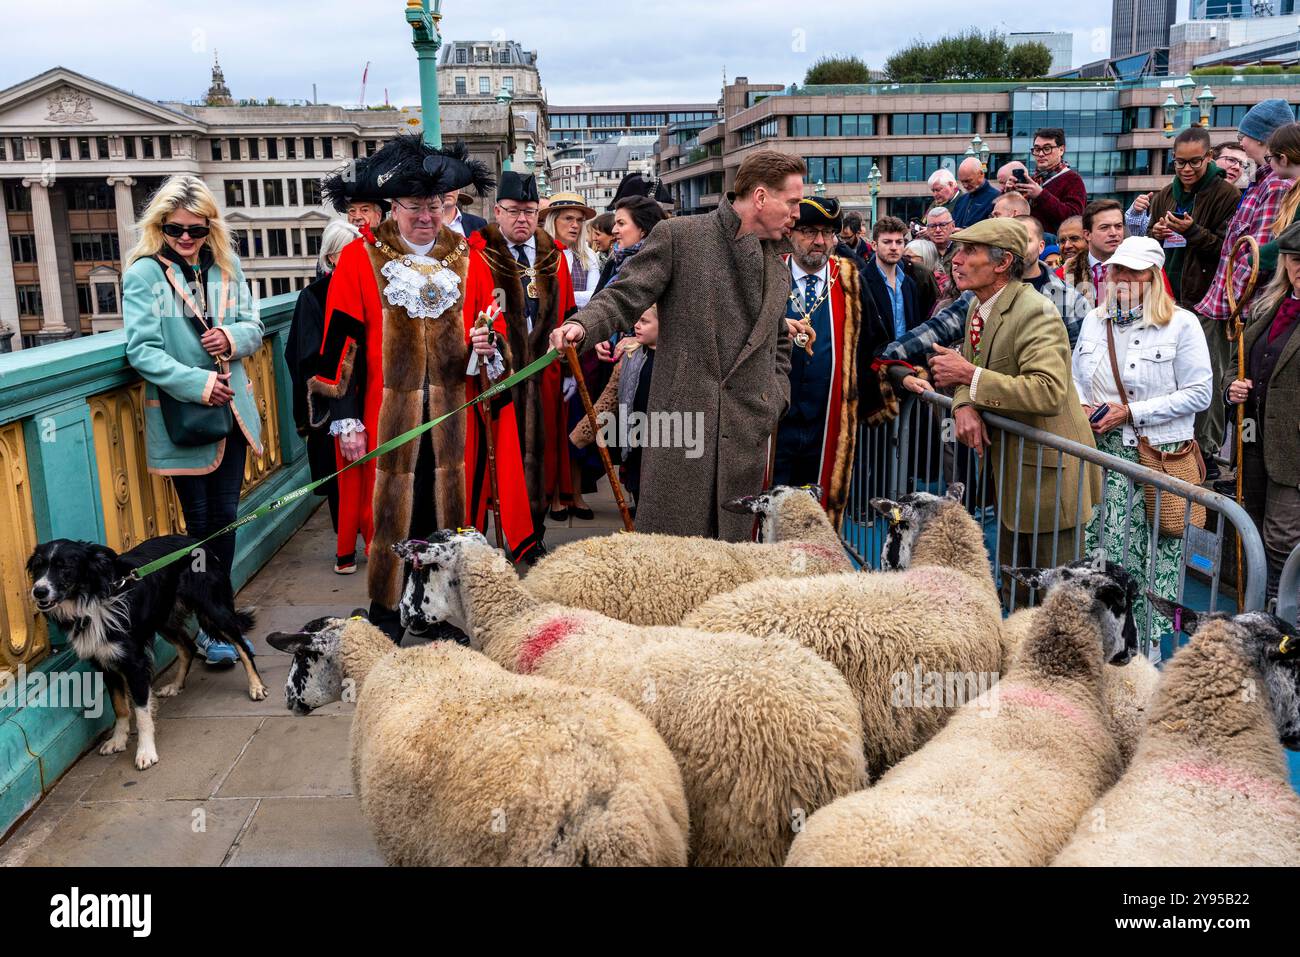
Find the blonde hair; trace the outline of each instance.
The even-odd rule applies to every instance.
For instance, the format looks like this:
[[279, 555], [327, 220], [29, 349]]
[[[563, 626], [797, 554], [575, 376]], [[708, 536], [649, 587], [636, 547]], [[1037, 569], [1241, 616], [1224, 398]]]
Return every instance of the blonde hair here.
[[1284, 299], [1293, 292], [1284, 257], [1300, 258], [1295, 254], [1283, 252], [1279, 254], [1278, 266], [1270, 283], [1256, 299], [1250, 310], [1251, 320], [1272, 316]]
[[[590, 247], [587, 242], [589, 220], [584, 220], [581, 224], [577, 243], [572, 246], [566, 246], [567, 250], [572, 250], [575, 260], [587, 270], [593, 265]], [[565, 207], [559, 207], [554, 214], [545, 217], [544, 224], [544, 229], [552, 239], [557, 239], [555, 223], [559, 213], [563, 211]]]
[[206, 220], [210, 230], [207, 241], [217, 267], [224, 276], [234, 276], [236, 259], [230, 233], [223, 220], [215, 198], [205, 183], [199, 178], [185, 174], [178, 174], [168, 179], [154, 194], [137, 224], [141, 238], [127, 256], [126, 268], [139, 259], [153, 256], [162, 250], [165, 241], [161, 228], [169, 215], [181, 208]]
[[[1161, 269], [1154, 266], [1144, 271], [1145, 279], [1141, 281], [1148, 287], [1143, 300], [1143, 316], [1156, 326], [1163, 327], [1169, 324], [1177, 307], [1175, 302], [1165, 286]], [[1109, 286], [1108, 302], [1111, 308], [1115, 308], [1116, 292], [1116, 285], [1113, 281]]]

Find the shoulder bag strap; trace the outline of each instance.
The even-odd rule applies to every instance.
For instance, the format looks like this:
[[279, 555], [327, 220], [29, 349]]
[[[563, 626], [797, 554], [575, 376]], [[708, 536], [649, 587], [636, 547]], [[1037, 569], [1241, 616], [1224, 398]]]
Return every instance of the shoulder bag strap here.
[[[168, 265], [158, 255], [152, 257], [163, 271], [164, 277], [173, 287], [184, 303], [190, 305], [191, 309], [188, 313], [182, 307], [182, 312], [193, 327], [200, 340], [212, 327], [206, 320], [206, 316], [199, 314], [204, 310], [199, 310], [186, 293], [183, 285], [177, 285]], [[213, 358], [218, 370], [224, 373], [226, 369], [226, 362]], [[207, 297], [205, 293], [203, 302], [206, 308]]]

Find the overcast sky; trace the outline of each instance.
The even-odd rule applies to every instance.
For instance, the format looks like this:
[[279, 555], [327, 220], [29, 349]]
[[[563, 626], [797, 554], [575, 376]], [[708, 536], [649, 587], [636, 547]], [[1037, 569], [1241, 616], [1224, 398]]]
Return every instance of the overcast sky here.
[[[1078, 0], [1047, 4], [991, 4], [965, 0], [800, 0], [796, 3], [765, 0], [662, 0], [637, 4], [592, 0], [557, 4], [503, 0], [445, 0], [442, 34], [445, 39], [511, 39], [538, 53], [541, 76], [550, 104], [711, 102], [718, 98], [723, 76], [747, 75], [752, 82], [800, 82], [808, 65], [824, 53], [853, 53], [878, 69], [891, 52], [916, 37], [931, 39], [972, 25], [971, 12], [999, 11], [975, 25], [1007, 31], [1072, 30], [1075, 66], [1108, 53], [1111, 0]], [[314, 82], [321, 102], [357, 103], [365, 62], [372, 61], [366, 102], [383, 103], [385, 93], [397, 105], [418, 103], [417, 67], [401, 0], [219, 0], [186, 4], [155, 0], [65, 0], [59, 4], [5, 3], [5, 54], [0, 60], [0, 89], [60, 65], [152, 99], [198, 100], [208, 88], [212, 50], [216, 49], [235, 98], [311, 99]], [[1186, 16], [1187, 0], [1180, 0], [1180, 16]]]

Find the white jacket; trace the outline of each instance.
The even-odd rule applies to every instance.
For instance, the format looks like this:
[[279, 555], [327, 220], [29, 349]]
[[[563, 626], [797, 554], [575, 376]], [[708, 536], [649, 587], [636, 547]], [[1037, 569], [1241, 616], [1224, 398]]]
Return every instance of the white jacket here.
[[[1176, 309], [1171, 321], [1162, 328], [1143, 320], [1115, 334], [1128, 336], [1127, 351], [1120, 371], [1131, 412], [1131, 421], [1123, 424], [1124, 445], [1136, 447], [1139, 432], [1155, 445], [1183, 442], [1194, 438], [1194, 415], [1208, 408], [1212, 400], [1212, 367], [1205, 336], [1196, 317], [1185, 309]], [[1105, 318], [1101, 309], [1093, 309], [1084, 319], [1072, 358], [1073, 379], [1083, 405], [1097, 405], [1102, 399], [1092, 396], [1092, 380], [1100, 365], [1106, 370], [1110, 364]]]

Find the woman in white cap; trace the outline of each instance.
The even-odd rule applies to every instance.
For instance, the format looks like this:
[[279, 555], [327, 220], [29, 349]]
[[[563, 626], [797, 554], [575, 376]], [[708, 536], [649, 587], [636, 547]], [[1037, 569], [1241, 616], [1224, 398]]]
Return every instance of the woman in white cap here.
[[[1073, 356], [1072, 369], [1077, 392], [1093, 427], [1098, 450], [1137, 463], [1139, 435], [1160, 451], [1174, 452], [1194, 440], [1195, 415], [1209, 406], [1213, 392], [1211, 362], [1205, 336], [1195, 314], [1177, 307], [1163, 282], [1164, 250], [1155, 239], [1129, 236], [1105, 263], [1108, 278], [1106, 300], [1084, 318]], [[1129, 498], [1124, 477], [1114, 470], [1108, 472], [1102, 503], [1086, 530], [1086, 547], [1091, 554], [1103, 537], [1107, 558], [1150, 576], [1147, 588], [1160, 596], [1175, 599], [1182, 558], [1182, 538], [1159, 536], [1153, 560], [1151, 553], [1152, 528], [1147, 519], [1142, 488]], [[1149, 631], [1145, 593], [1135, 602], [1134, 613], [1141, 639], [1163, 635], [1171, 629], [1168, 620], [1154, 614]], [[1159, 643], [1152, 641], [1151, 656], [1158, 661]]]

